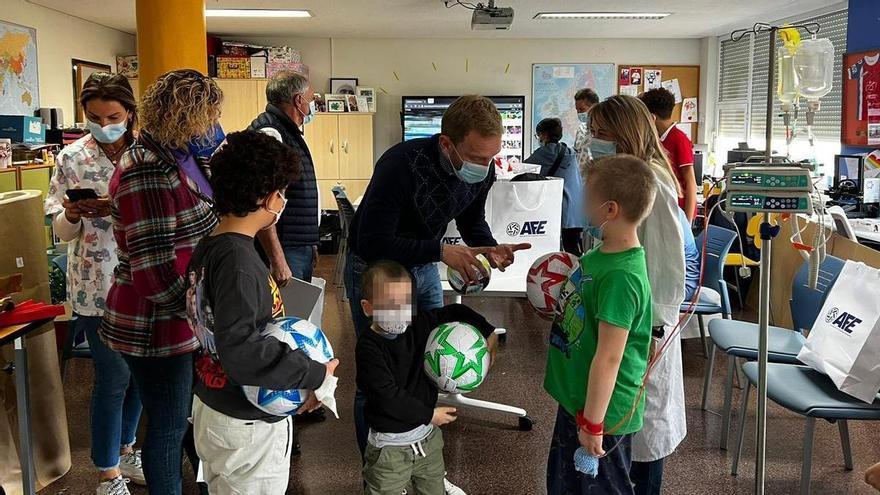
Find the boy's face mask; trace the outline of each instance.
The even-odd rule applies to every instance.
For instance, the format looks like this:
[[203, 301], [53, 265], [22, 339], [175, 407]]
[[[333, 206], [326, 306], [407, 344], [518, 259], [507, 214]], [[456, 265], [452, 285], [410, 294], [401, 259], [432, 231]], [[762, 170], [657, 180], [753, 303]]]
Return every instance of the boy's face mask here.
[[372, 316], [374, 323], [383, 331], [383, 337], [391, 339], [395, 338], [399, 335], [404, 333], [412, 323], [413, 319], [412, 305], [406, 304], [394, 309], [375, 309]]

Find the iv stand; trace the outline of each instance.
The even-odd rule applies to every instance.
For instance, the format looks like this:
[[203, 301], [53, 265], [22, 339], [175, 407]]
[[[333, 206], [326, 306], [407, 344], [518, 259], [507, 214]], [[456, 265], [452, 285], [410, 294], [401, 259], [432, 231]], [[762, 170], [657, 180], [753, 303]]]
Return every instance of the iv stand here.
[[[764, 212], [760, 232], [762, 241], [760, 269], [759, 292], [759, 343], [758, 362], [759, 368], [757, 392], [758, 396], [756, 436], [757, 438], [755, 476], [755, 495], [764, 495], [764, 487], [766, 468], [766, 426], [767, 392], [768, 333], [770, 309], [770, 264], [772, 252], [772, 241], [779, 231], [779, 226], [770, 225], [770, 212]], [[735, 42], [740, 40], [747, 34], [769, 33], [768, 80], [766, 110], [765, 135], [766, 143], [765, 152], [767, 163], [772, 163], [773, 104], [776, 70], [776, 37], [779, 30], [789, 28], [802, 28], [812, 35], [817, 33], [820, 27], [818, 23], [811, 23], [799, 25], [774, 26], [757, 22], [751, 29], [743, 29], [732, 32], [730, 39]]]

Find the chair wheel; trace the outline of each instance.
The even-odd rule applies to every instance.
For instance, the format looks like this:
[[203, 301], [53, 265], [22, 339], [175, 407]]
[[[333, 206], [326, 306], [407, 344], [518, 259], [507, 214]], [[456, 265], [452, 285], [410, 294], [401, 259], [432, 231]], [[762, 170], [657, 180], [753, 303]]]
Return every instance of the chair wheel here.
[[498, 339], [499, 343], [504, 344], [506, 343], [507, 339], [507, 333], [503, 333], [498, 335]]
[[528, 416], [523, 416], [518, 418], [519, 420], [519, 431], [531, 431], [534, 423], [532, 419]]

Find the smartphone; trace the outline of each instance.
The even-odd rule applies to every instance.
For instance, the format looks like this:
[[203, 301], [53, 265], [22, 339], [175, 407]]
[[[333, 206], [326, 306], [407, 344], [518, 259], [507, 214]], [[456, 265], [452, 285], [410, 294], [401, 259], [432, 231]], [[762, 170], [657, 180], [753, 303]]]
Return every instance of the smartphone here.
[[92, 199], [98, 199], [99, 197], [95, 190], [90, 188], [74, 188], [66, 190], [66, 195], [71, 202], [75, 202], [83, 200]]

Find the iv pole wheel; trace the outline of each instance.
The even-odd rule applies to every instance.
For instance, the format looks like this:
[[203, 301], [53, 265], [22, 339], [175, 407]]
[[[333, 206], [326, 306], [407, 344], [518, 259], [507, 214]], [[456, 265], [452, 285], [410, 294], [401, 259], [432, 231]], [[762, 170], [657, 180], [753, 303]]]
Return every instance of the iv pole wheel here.
[[525, 432], [533, 430], [534, 421], [528, 416], [522, 416], [518, 418], [519, 420], [519, 430]]

